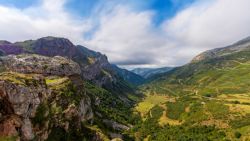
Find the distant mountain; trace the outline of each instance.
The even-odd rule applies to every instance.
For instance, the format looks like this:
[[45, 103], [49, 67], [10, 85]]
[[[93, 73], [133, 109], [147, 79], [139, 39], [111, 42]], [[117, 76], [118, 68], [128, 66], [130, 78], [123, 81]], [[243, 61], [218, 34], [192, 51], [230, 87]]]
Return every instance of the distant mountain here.
[[[200, 75], [204, 75], [205, 77], [206, 72], [208, 76], [212, 72], [216, 74], [221, 71], [225, 70], [224, 74], [230, 71], [226, 71], [235, 68], [236, 72], [237, 70], [237, 66], [245, 64], [247, 65], [250, 60], [250, 37], [248, 37], [233, 44], [226, 47], [213, 49], [211, 50], [206, 51], [198, 55], [189, 63], [183, 66], [175, 68], [167, 73], [163, 75], [154, 82], [159, 81], [165, 80], [163, 81], [171, 82], [175, 81], [179, 83], [187, 83], [191, 84], [196, 83], [200, 85], [202, 84], [201, 82], [209, 81], [213, 75], [209, 76], [210, 79], [205, 79], [201, 81], [198, 82], [197, 78], [196, 80], [195, 78]], [[241, 77], [244, 75], [240, 75], [235, 78]], [[213, 79], [219, 79], [219, 76], [218, 76]], [[232, 79], [236, 77], [231, 78]]]
[[[140, 113], [144, 116], [145, 122], [139, 125], [139, 127], [142, 127], [135, 132], [143, 136], [139, 138], [145, 138], [149, 136], [151, 140], [167, 140], [165, 139], [178, 140], [188, 139], [195, 140], [249, 140], [249, 132], [244, 132], [250, 130], [249, 123], [250, 115], [250, 94], [249, 96], [250, 90], [250, 37], [249, 37], [226, 47], [219, 48], [203, 52], [197, 56], [189, 63], [183, 66], [175, 68], [170, 71], [165, 73], [146, 84], [142, 89], [146, 95], [145, 100], [136, 107]], [[146, 109], [144, 106], [146, 104], [151, 105], [152, 108]]]
[[132, 72], [133, 72], [143, 77], [143, 78], [147, 79], [155, 75], [164, 73], [169, 71], [173, 69], [174, 68], [168, 67], [165, 67], [161, 68], [137, 68], [132, 70]]
[[137, 85], [136, 86], [144, 83], [145, 81], [145, 79], [141, 76], [133, 72], [129, 71], [125, 69], [122, 69], [115, 65], [112, 65], [113, 68], [118, 74], [120, 76], [126, 81], [133, 85]]
[[193, 59], [192, 62], [197, 62], [202, 60], [209, 59], [213, 58], [220, 57], [228, 55], [239, 52], [244, 51], [249, 51], [250, 49], [250, 36], [233, 44], [225, 47], [219, 48], [214, 49], [206, 51], [200, 54]]

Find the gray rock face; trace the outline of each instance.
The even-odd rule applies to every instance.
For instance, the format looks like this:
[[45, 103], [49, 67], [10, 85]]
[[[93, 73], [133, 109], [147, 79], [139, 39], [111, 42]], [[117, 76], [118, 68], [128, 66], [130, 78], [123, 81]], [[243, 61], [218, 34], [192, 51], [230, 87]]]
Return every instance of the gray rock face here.
[[38, 74], [49, 75], [68, 76], [75, 75], [79, 75], [81, 72], [80, 68], [78, 64], [68, 59], [58, 56], [52, 57], [48, 57], [37, 55], [27, 55], [23, 54], [25, 55], [20, 55], [14, 56], [16, 55], [11, 55], [4, 57], [3, 56], [0, 60], [8, 70], [16, 72], [28, 74], [33, 73]]
[[81, 65], [81, 69], [83, 78], [89, 80], [93, 82], [99, 86], [108, 85], [106, 84], [116, 83], [116, 77], [114, 77], [114, 73], [111, 67], [111, 66], [108, 61], [106, 56], [99, 54], [100, 55], [96, 55], [95, 58], [93, 56], [87, 57], [90, 59], [91, 57], [91, 62], [90, 60], [89, 64], [85, 64], [81, 62], [77, 62]]
[[224, 47], [220, 48], [218, 48], [206, 51], [200, 54], [193, 58], [192, 62], [196, 62], [201, 61], [205, 59], [207, 59], [223, 56], [234, 53], [242, 51], [249, 51], [250, 49], [250, 37], [248, 37], [235, 43], [229, 46]]
[[[47, 90], [45, 82], [42, 78], [35, 76], [31, 78], [33, 83], [29, 83], [29, 81], [27, 77], [26, 83], [17, 82], [20, 80], [15, 80], [10, 76], [13, 75], [18, 75], [16, 74], [10, 74], [12, 73], [0, 76], [0, 100], [1, 108], [0, 113], [4, 114], [3, 115], [3, 119], [5, 119], [0, 124], [6, 129], [4, 126], [14, 127], [9, 130], [11, 131], [5, 130], [6, 133], [2, 132], [3, 136], [4, 135], [11, 133], [10, 135], [15, 136], [15, 135], [18, 131], [15, 129], [20, 128], [21, 128], [21, 136], [22, 140], [31, 140], [34, 138], [34, 134], [32, 130], [32, 125], [30, 119], [31, 118], [35, 116], [37, 107], [50, 92], [51, 91]], [[18, 118], [14, 118], [10, 123], [8, 116], [12, 116], [10, 115], [17, 116], [18, 116]], [[19, 76], [24, 78], [27, 76]], [[27, 84], [29, 84], [28, 88]]]
[[[62, 122], [63, 118], [75, 123], [80, 128], [81, 122], [91, 120], [94, 116], [91, 105], [91, 100], [88, 95], [84, 94], [84, 89], [82, 89], [83, 82], [80, 76], [81, 71], [80, 70], [79, 65], [70, 60], [58, 56], [52, 57], [47, 57], [36, 55], [11, 55], [0, 58], [0, 66], [6, 70], [0, 72], [0, 128], [0, 136], [19, 136], [21, 140], [33, 140], [35, 136], [40, 140], [47, 140], [51, 128], [48, 124], [59, 127], [63, 127], [66, 131], [71, 128], [68, 122]], [[42, 104], [55, 105], [51, 107], [47, 106], [43, 107], [46, 113], [40, 113], [40, 118], [44, 118], [42, 124], [32, 121], [37, 118], [37, 111]], [[54, 85], [56, 86], [47, 85], [46, 80], [52, 77], [58, 79]], [[76, 104], [70, 99], [70, 98], [79, 97], [79, 104]], [[52, 114], [50, 119], [45, 118], [52, 110], [56, 113]], [[67, 95], [68, 100], [64, 98], [69, 92], [72, 95]], [[62, 86], [59, 90], [57, 86], [58, 85]]]
[[27, 118], [23, 120], [23, 124], [21, 128], [22, 134], [23, 141], [24, 140], [31, 140], [35, 138], [33, 137], [35, 137], [33, 132], [32, 129], [32, 124], [30, 120], [30, 119]]
[[113, 128], [115, 130], [120, 131], [125, 130], [129, 130], [129, 127], [125, 125], [121, 124], [111, 120], [104, 119], [103, 122], [109, 127]]
[[68, 39], [62, 38], [48, 37], [44, 37], [37, 40], [32, 41], [31, 46], [31, 48], [33, 48], [34, 53], [46, 56], [51, 56], [49, 57], [58, 56], [62, 56], [72, 58], [76, 55], [77, 51], [76, 47], [74, 46], [72, 42], [71, 43]]
[[[36, 42], [32, 40], [25, 42], [15, 43], [16, 46], [21, 47], [22, 52], [17, 52], [18, 55], [8, 55], [4, 49], [4, 56], [0, 57], [0, 136], [16, 136], [22, 140], [34, 140], [34, 138], [41, 141], [46, 140], [50, 137], [53, 131], [60, 128], [66, 132], [79, 131], [85, 131], [82, 122], [88, 121], [89, 123], [94, 121], [95, 106], [101, 106], [101, 101], [98, 97], [95, 102], [95, 97], [88, 91], [88, 87], [84, 87], [85, 83], [84, 80], [89, 80], [100, 86], [114, 90], [114, 94], [119, 94], [122, 98], [123, 89], [129, 89], [124, 83], [120, 83], [120, 80], [113, 71], [108, 61], [106, 56], [96, 52], [85, 49], [81, 47], [77, 48], [67, 40], [56, 39], [49, 37]], [[116, 130], [126, 130], [127, 126], [118, 123], [113, 121], [106, 121], [106, 123]], [[1, 46], [6, 50], [10, 46]], [[102, 112], [98, 115], [102, 118]], [[3, 43], [10, 45], [12, 43]], [[29, 53], [27, 54], [19, 54], [21, 53]], [[35, 55], [40, 54], [45, 56]], [[13, 49], [12, 52], [17, 51]]]
[[[126, 91], [114, 90], [114, 88], [118, 88], [124, 90], [129, 88], [129, 92], [133, 91], [131, 87], [127, 85], [125, 87], [123, 81], [124, 81], [121, 77], [117, 75], [117, 72], [113, 69], [106, 56], [98, 52], [93, 51], [85, 47], [79, 45], [75, 45], [69, 40], [64, 38], [52, 37], [45, 37], [35, 40], [29, 40], [13, 43], [8, 42], [4, 41], [0, 42], [0, 49], [3, 55], [24, 54], [24, 53], [31, 54], [37, 54], [50, 57], [59, 56], [70, 58], [70, 59], [79, 64], [81, 71], [81, 77], [85, 80], [90, 81], [97, 85], [115, 93], [119, 93], [126, 94]], [[46, 73], [55, 73], [60, 76], [57, 71], [51, 71], [51, 70]], [[27, 73], [33, 73], [33, 71], [27, 71], [27, 67], [25, 69]], [[38, 68], [46, 71], [47, 66], [43, 66], [46, 68]], [[23, 70], [19, 69], [18, 70], [23, 72]], [[39, 72], [37, 68], [36, 72]], [[131, 76], [130, 79], [134, 79]], [[24, 69], [24, 67], [21, 68]], [[0, 70], [1, 73], [1, 67]]]
[[85, 99], [82, 99], [80, 102], [79, 106], [78, 115], [81, 121], [84, 121], [92, 119], [94, 115], [93, 114], [91, 106], [91, 101], [89, 97], [85, 97]]
[[[38, 87], [29, 87], [18, 85], [4, 81], [0, 81], [0, 97], [5, 99], [13, 107], [11, 107], [14, 113], [15, 114], [25, 118], [26, 117], [34, 117], [35, 115], [36, 109], [41, 102], [42, 99], [40, 99], [42, 95], [46, 95], [48, 92], [48, 91], [44, 86], [46, 85], [42, 85]], [[40, 98], [39, 96], [40, 94]]]

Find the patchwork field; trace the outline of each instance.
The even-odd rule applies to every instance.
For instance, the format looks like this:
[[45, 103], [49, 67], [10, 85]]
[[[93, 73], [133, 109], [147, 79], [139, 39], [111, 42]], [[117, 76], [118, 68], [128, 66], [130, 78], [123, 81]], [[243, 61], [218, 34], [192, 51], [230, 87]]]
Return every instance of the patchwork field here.
[[146, 94], [145, 98], [139, 103], [138, 104], [135, 108], [135, 110], [139, 112], [142, 118], [143, 117], [154, 107], [154, 106], [159, 105], [162, 103], [164, 103], [168, 101], [169, 100], [171, 99], [167, 96], [163, 95], [152, 95], [148, 93], [149, 94]]
[[[153, 91], [152, 89], [148, 90], [141, 90], [145, 92], [145, 97], [134, 109], [139, 112], [143, 120], [141, 127], [140, 125], [141, 130], [139, 132], [140, 134], [147, 133], [150, 128], [157, 131], [157, 133], [166, 128], [169, 130], [176, 130], [176, 128], [184, 128], [188, 130], [194, 127], [205, 129], [209, 127], [215, 128], [210, 132], [217, 132], [212, 134], [210, 139], [217, 136], [222, 136], [219, 134], [223, 133], [223, 138], [233, 140], [246, 140], [250, 139], [250, 103], [250, 97], [249, 93], [221, 94], [217, 94], [216, 96], [206, 95], [202, 95], [196, 92], [197, 88], [196, 89], [189, 87], [183, 89], [184, 91], [177, 89], [173, 89], [169, 90], [168, 88], [173, 88], [177, 86], [166, 85], [166, 89], [160, 89], [160, 94], [158, 94], [159, 90]], [[145, 136], [144, 140], [152, 140], [152, 136]], [[188, 131], [187, 135], [192, 137], [192, 131]], [[145, 129], [143, 129], [150, 125], [149, 129]], [[158, 88], [162, 85], [155, 86]], [[202, 134], [210, 134], [209, 132]], [[205, 136], [200, 136], [202, 137], [198, 139], [201, 139]]]

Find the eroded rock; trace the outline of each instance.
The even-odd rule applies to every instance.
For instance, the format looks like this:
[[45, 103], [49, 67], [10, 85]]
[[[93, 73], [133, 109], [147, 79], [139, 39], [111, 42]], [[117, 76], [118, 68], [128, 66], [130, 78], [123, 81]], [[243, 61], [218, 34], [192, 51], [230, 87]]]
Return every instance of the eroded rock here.
[[71, 60], [60, 56], [51, 57], [47, 57], [33, 54], [23, 54], [21, 55], [10, 55], [5, 57], [1, 57], [0, 61], [5, 67], [7, 69], [11, 71], [28, 74], [34, 73], [36, 74], [51, 75], [64, 76], [79, 75], [81, 72], [79, 65]]
[[115, 130], [120, 131], [125, 130], [129, 130], [129, 127], [125, 125], [121, 124], [111, 120], [104, 119], [103, 121], [106, 125], [107, 126], [113, 128]]

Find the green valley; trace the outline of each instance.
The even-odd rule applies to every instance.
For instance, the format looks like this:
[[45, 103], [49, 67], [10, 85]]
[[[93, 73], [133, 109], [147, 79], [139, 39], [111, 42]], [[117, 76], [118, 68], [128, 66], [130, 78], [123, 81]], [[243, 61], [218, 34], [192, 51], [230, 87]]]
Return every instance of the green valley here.
[[[204, 58], [202, 60], [194, 61], [186, 65], [176, 68], [169, 72], [157, 77], [152, 81], [140, 87], [141, 91], [145, 94], [145, 98], [140, 101], [136, 106], [135, 111], [140, 114], [143, 121], [137, 124], [131, 132], [135, 136], [136, 140], [143, 140], [147, 141], [156, 140], [162, 141], [163, 140], [219, 140], [243, 140], [245, 141], [250, 140], [250, 79], [250, 52], [248, 51], [250, 47], [248, 43], [229, 46], [228, 49], [223, 47], [223, 52], [225, 55], [215, 52], [220, 55]], [[229, 48], [236, 48], [241, 45], [240, 51], [231, 52]]]
[[[22, 46], [17, 47], [17, 43], [4, 45], [0, 46], [5, 54], [0, 59], [0, 141], [15, 140], [79, 141], [85, 140], [102, 141], [115, 140], [134, 141], [212, 141], [250, 141], [250, 41], [239, 42], [228, 47], [211, 50], [200, 54], [189, 63], [182, 66], [165, 70], [158, 73], [154, 72], [148, 79], [109, 63], [106, 56], [81, 46], [75, 46], [69, 40], [62, 38], [46, 37], [32, 41], [24, 41], [29, 43], [18, 43]], [[8, 53], [10, 47], [22, 49], [15, 55]], [[59, 52], [47, 52], [47, 46]], [[64, 46], [65, 50], [60, 50], [60, 46]]]
[[250, 0], [0, 0], [0, 141], [250, 141], [250, 6]]

